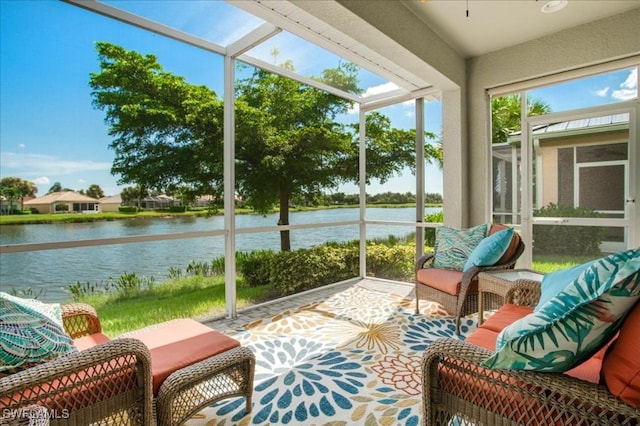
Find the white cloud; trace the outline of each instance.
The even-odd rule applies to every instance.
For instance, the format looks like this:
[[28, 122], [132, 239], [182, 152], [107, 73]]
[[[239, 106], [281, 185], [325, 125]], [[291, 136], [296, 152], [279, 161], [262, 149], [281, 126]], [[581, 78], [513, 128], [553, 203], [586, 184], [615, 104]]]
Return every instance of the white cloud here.
[[[369, 87], [365, 91], [361, 96], [365, 98], [376, 95], [390, 92], [399, 88], [396, 84], [391, 82], [389, 82], [376, 86]], [[359, 111], [359, 104], [356, 103], [352, 108], [348, 110], [347, 114], [357, 114]]]
[[374, 86], [367, 88], [363, 95], [364, 98], [382, 93], [386, 93], [395, 90], [399, 88], [396, 84], [391, 82], [389, 82], [376, 86]]
[[628, 100], [633, 99], [637, 96], [637, 90], [621, 89], [622, 90], [617, 90], [613, 92], [612, 93], [612, 97], [620, 101], [624, 101]]
[[26, 145], [24, 144], [19, 144], [18, 147], [20, 149], [25, 149], [26, 147]]
[[88, 160], [75, 161], [62, 159], [56, 156], [35, 154], [25, 154], [10, 152], [2, 152], [0, 155], [0, 161], [1, 167], [5, 173], [10, 169], [12, 175], [31, 176], [69, 175], [77, 172], [100, 171], [110, 171], [112, 163], [107, 162], [96, 162]]
[[629, 100], [638, 97], [638, 69], [634, 68], [628, 75], [626, 80], [620, 84], [620, 89], [613, 91], [611, 95], [613, 98], [622, 101]]
[[602, 97], [606, 97], [609, 91], [610, 87], [606, 87], [600, 90], [596, 90], [595, 93], [596, 96]]
[[49, 177], [43, 176], [32, 180], [33, 183], [37, 185], [49, 185], [51, 182], [52, 181], [48, 178]]

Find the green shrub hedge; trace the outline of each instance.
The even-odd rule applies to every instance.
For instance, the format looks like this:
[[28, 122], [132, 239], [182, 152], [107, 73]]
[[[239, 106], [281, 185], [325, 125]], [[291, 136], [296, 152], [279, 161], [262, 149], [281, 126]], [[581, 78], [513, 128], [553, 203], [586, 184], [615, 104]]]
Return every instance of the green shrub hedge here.
[[[239, 274], [244, 278], [245, 285], [253, 287], [268, 285], [279, 295], [287, 295], [323, 286], [359, 276], [359, 246], [357, 242], [350, 243], [333, 243], [306, 249], [292, 251], [276, 252], [266, 250], [244, 253], [237, 257]], [[381, 278], [411, 281], [413, 276], [414, 260], [413, 246], [399, 245], [389, 246], [378, 242], [367, 245], [367, 275]]]
[[236, 262], [239, 274], [243, 276], [245, 285], [251, 287], [258, 287], [270, 283], [270, 266], [275, 255], [275, 253], [271, 250], [256, 250], [249, 252], [240, 252], [236, 253]]
[[271, 287], [280, 295], [287, 295], [337, 282], [357, 276], [354, 270], [354, 265], [347, 265], [345, 262], [347, 247], [319, 246], [313, 248], [282, 252], [277, 253], [271, 261], [269, 278]]
[[[435, 247], [435, 228], [424, 228], [425, 241], [425, 245], [431, 247]], [[444, 219], [444, 214], [442, 210], [438, 212], [430, 214], [425, 217], [425, 222], [434, 223], [443, 223]]]
[[388, 246], [381, 244], [367, 244], [367, 272], [369, 276], [374, 276], [380, 278], [403, 281], [413, 281], [413, 277], [415, 264], [415, 247], [410, 245], [404, 245]]
[[118, 210], [120, 213], [137, 213], [138, 211], [138, 207], [136, 206], [120, 206], [119, 205]]

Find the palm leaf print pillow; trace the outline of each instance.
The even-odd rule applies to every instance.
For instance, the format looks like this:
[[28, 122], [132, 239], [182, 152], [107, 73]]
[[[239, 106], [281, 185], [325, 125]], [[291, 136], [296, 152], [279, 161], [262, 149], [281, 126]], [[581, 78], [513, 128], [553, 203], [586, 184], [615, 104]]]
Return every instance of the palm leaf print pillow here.
[[640, 297], [640, 249], [632, 249], [607, 256], [592, 263], [561, 291], [542, 306], [538, 310], [506, 327], [498, 336], [496, 344], [496, 353], [482, 363], [486, 367], [500, 369], [531, 370], [551, 372], [564, 372], [588, 359], [612, 338], [621, 326], [625, 316]]
[[483, 224], [467, 229], [459, 229], [446, 227], [444, 226], [436, 228], [436, 240], [434, 250], [435, 254], [434, 256], [433, 267], [438, 268], [456, 270], [461, 271], [473, 251], [487, 235], [489, 228], [489, 224]]
[[11, 373], [44, 362], [52, 360], [64, 354], [76, 351], [72, 341], [63, 328], [60, 304], [46, 304], [34, 299], [24, 299], [0, 292], [0, 372]]

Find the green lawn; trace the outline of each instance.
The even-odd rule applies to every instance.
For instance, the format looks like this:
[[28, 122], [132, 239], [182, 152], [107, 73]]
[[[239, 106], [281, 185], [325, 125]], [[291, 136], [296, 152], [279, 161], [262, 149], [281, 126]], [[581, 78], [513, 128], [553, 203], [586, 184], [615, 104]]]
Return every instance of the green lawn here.
[[[225, 314], [224, 287], [224, 276], [210, 277], [192, 276], [154, 285], [149, 289], [133, 295], [103, 294], [84, 296], [80, 301], [91, 304], [97, 311], [103, 327], [103, 332], [110, 337], [115, 337], [123, 333], [176, 318], [188, 318], [201, 319]], [[268, 298], [269, 291], [266, 287], [249, 288], [242, 286], [242, 281], [238, 279], [237, 296], [237, 308], [241, 308], [264, 301]]]
[[543, 273], [547, 273], [563, 269], [565, 269], [585, 263], [589, 261], [594, 260], [594, 256], [542, 256], [538, 255], [533, 257], [533, 264], [531, 269]]
[[[0, 225], [21, 224], [36, 224], [59, 223], [91, 222], [102, 221], [124, 220], [135, 218], [156, 218], [170, 216], [204, 216], [211, 213], [205, 210], [196, 210], [184, 212], [176, 213], [156, 211], [144, 211], [136, 213], [124, 213], [114, 212], [86, 214], [72, 213], [46, 214], [34, 214], [0, 215]], [[245, 209], [237, 213], [249, 212]], [[217, 213], [221, 214], [221, 210]]]

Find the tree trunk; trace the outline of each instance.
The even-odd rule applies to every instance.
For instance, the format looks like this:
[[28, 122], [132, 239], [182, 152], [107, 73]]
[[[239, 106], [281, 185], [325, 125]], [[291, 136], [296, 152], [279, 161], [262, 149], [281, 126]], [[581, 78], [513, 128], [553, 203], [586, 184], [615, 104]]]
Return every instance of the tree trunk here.
[[[285, 192], [280, 192], [279, 207], [279, 218], [278, 225], [289, 225], [289, 194]], [[290, 230], [281, 230], [280, 233], [281, 247], [281, 251], [291, 251], [290, 238]]]

